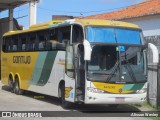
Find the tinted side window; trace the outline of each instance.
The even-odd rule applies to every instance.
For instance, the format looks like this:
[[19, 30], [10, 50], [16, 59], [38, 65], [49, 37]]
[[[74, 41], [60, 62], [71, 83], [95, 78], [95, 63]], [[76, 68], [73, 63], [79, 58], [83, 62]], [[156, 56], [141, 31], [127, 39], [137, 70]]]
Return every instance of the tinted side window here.
[[11, 53], [13, 51], [14, 52], [18, 51], [18, 36], [16, 35], [17, 36], [12, 36], [11, 45]]
[[74, 25], [73, 28], [72, 41], [74, 43], [82, 43], [83, 38], [84, 40], [83, 35], [83, 31], [82, 27], [78, 25]]
[[33, 51], [38, 50], [38, 41], [36, 33], [31, 33], [27, 35], [29, 36], [25, 39], [27, 39], [27, 42], [26, 51]]
[[8, 51], [7, 50], [7, 37], [3, 37], [2, 50], [4, 52]]
[[11, 50], [11, 39], [12, 41], [11, 37], [5, 37], [3, 43], [3, 50], [6, 52], [10, 52]]
[[18, 51], [26, 51], [27, 44], [26, 46], [27, 38], [27, 34], [24, 34], [19, 36], [18, 45]]
[[66, 26], [64, 27], [56, 28], [51, 31], [50, 37], [50, 41], [52, 48], [52, 50], [65, 50], [66, 44], [69, 44], [70, 42], [71, 27], [72, 26]]
[[41, 51], [46, 50], [46, 43], [48, 38], [47, 37], [47, 31], [40, 31], [40, 33], [39, 31], [37, 35], [38, 39], [38, 50]]
[[[55, 28], [55, 29], [52, 30], [49, 32], [49, 40], [47, 41], [48, 46], [50, 46], [50, 50], [56, 50], [58, 46], [59, 43], [59, 40], [58, 40], [58, 29]], [[51, 44], [49, 45], [49, 44]]]
[[58, 34], [59, 41], [62, 43], [67, 42], [69, 43], [71, 36], [70, 38], [71, 32], [71, 26], [65, 26], [67, 27], [63, 27], [59, 29]]

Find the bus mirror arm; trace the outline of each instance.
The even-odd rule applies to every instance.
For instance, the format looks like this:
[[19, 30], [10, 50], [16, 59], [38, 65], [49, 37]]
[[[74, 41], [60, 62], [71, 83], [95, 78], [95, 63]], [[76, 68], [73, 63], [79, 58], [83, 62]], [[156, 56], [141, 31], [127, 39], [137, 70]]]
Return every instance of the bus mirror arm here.
[[142, 47], [143, 49], [147, 49], [148, 48], [148, 44], [144, 44]]
[[91, 55], [92, 49], [90, 43], [89, 44], [88, 40], [84, 40], [83, 42], [84, 48], [84, 60], [86, 60], [90, 61], [91, 59]]
[[149, 63], [158, 64], [159, 60], [159, 55], [157, 47], [153, 44], [152, 43], [148, 43], [148, 59]]

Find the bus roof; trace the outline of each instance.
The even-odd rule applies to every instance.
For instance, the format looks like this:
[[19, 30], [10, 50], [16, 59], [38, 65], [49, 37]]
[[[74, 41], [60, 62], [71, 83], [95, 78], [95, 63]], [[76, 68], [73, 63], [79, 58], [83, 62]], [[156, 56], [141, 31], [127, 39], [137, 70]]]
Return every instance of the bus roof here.
[[118, 27], [131, 28], [135, 29], [139, 29], [141, 28], [137, 25], [131, 23], [119, 21], [107, 20], [102, 20], [98, 19], [100, 20], [96, 19], [77, 19], [76, 22], [78, 22], [82, 24], [84, 26], [89, 26], [87, 25], [96, 26], [103, 26]]
[[55, 21], [51, 21], [43, 23], [33, 25], [29, 27], [29, 29], [22, 30], [10, 31], [4, 34], [4, 36], [7, 36], [17, 34], [30, 32], [37, 31], [41, 30], [46, 29], [50, 26], [55, 24], [59, 24], [65, 22], [61, 20], [53, 20]]
[[39, 24], [33, 25], [30, 27], [28, 28], [30, 29], [22, 30], [10, 31], [4, 34], [4, 36], [8, 36], [16, 34], [31, 32], [37, 31], [49, 28], [56, 26], [60, 26], [66, 24], [71, 24], [78, 23], [84, 26], [103, 26], [116, 27], [131, 28], [135, 29], [139, 29], [141, 28], [137, 25], [125, 22], [118, 21], [106, 20], [89, 19], [88, 19], [72, 19], [68, 20], [54, 20], [52, 21]]

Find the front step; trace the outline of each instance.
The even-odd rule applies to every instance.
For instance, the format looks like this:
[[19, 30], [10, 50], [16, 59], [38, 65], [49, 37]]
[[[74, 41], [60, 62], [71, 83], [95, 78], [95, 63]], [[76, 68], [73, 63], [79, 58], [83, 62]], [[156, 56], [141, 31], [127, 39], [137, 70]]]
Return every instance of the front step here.
[[84, 96], [82, 90], [78, 89], [76, 89], [76, 95], [77, 101], [82, 102], [84, 102]]

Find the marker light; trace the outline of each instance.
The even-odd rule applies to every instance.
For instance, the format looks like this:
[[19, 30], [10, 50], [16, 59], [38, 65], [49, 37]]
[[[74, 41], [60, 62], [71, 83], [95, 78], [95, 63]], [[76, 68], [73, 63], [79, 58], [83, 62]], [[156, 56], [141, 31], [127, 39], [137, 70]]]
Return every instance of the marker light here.
[[89, 87], [86, 89], [90, 92], [95, 93], [104, 93], [104, 91], [102, 90], [96, 89], [98, 88]]
[[141, 90], [137, 90], [136, 93], [139, 94], [146, 93], [147, 92], [147, 88], [142, 88]]

